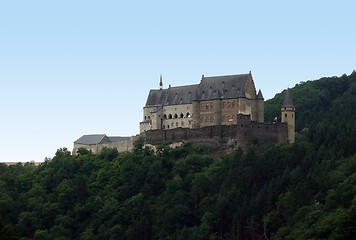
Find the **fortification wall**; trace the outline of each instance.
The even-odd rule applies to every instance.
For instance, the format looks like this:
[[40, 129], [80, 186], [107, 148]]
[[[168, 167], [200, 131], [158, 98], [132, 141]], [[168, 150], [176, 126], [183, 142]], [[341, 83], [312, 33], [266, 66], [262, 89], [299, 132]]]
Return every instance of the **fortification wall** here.
[[199, 144], [221, 146], [237, 146], [246, 147], [252, 144], [263, 144], [277, 142], [288, 142], [288, 127], [287, 123], [278, 123], [268, 124], [252, 121], [251, 122], [249, 116], [238, 115], [237, 125], [222, 125], [202, 127], [198, 129], [182, 128], [177, 128], [166, 130], [161, 129], [151, 130], [132, 137], [128, 140], [117, 142], [92, 145], [74, 144], [73, 155], [76, 155], [77, 150], [81, 147], [91, 151], [95, 154], [99, 152], [104, 148], [116, 148], [120, 152], [125, 152], [132, 151], [134, 142], [142, 135], [145, 139], [145, 143], [153, 146], [165, 143], [172, 144], [179, 144], [182, 142], [190, 141], [194, 144]]
[[208, 143], [220, 145], [223, 144], [228, 144], [234, 141], [237, 146], [245, 147], [249, 145], [253, 142], [261, 144], [276, 142], [287, 142], [288, 138], [288, 128], [286, 123], [280, 123], [268, 124], [257, 122], [252, 122], [244, 119], [239, 120], [237, 125], [228, 125], [208, 126], [197, 129], [179, 128], [167, 130], [160, 130], [160, 129], [148, 131], [146, 133], [146, 143], [154, 145], [165, 143], [171, 143], [185, 141], [190, 141], [200, 143]]

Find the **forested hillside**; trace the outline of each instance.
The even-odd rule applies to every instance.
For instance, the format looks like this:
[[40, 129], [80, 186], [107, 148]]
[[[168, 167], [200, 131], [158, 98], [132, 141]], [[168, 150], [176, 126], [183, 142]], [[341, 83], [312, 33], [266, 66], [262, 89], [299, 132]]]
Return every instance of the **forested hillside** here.
[[[59, 149], [53, 159], [47, 159], [40, 167], [29, 164], [9, 166], [0, 165], [0, 239], [166, 239], [246, 239], [250, 240], [267, 239], [355, 239], [356, 232], [356, 72], [352, 74], [301, 83], [290, 90], [296, 109], [296, 122], [297, 134], [295, 144], [291, 145], [284, 143], [270, 144], [259, 147], [253, 145], [244, 151], [238, 149], [231, 154], [223, 154], [224, 150], [201, 146], [193, 146], [188, 143], [178, 148], [172, 149], [162, 144], [155, 153], [149, 147], [143, 148], [143, 141], [136, 141], [134, 152], [121, 154], [112, 149], [104, 149], [100, 154], [94, 155], [82, 148], [77, 156], [73, 156], [65, 149]], [[266, 120], [279, 116], [284, 92], [265, 103]]]

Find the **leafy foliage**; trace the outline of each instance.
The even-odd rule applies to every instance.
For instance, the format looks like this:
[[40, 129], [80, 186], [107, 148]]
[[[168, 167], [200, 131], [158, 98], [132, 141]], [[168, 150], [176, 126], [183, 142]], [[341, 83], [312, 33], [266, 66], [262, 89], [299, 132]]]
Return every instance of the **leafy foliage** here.
[[[211, 239], [353, 239], [356, 233], [356, 157], [354, 145], [356, 138], [356, 115], [353, 110], [356, 103], [356, 72], [348, 76], [336, 77], [298, 84], [291, 92], [297, 111], [297, 133], [295, 144], [278, 143], [265, 145], [259, 148], [238, 149], [233, 153], [220, 156], [220, 161], [212, 157], [222, 152], [203, 146], [193, 146], [188, 143], [178, 148], [171, 149], [166, 145], [159, 146], [155, 152], [143, 144], [143, 139], [137, 141], [133, 152], [119, 154], [116, 149], [104, 149], [97, 155], [80, 148], [77, 156], [72, 156], [66, 148], [59, 149], [52, 160], [47, 159], [40, 167], [30, 164], [6, 166], [0, 163], [0, 239]], [[273, 116], [277, 113], [283, 100], [283, 93], [266, 102], [266, 116]]]

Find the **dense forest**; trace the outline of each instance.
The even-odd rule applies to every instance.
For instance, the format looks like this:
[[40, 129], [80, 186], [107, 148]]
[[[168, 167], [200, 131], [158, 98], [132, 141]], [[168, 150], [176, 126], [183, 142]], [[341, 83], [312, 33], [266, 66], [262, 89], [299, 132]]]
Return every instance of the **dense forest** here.
[[[272, 239], [302, 240], [307, 239], [355, 239], [356, 233], [356, 71], [347, 76], [325, 78], [315, 81], [302, 82], [290, 90], [296, 109], [296, 140], [294, 144], [279, 143], [257, 146], [252, 143], [248, 149], [237, 149], [227, 155], [225, 150], [204, 146], [194, 146], [188, 143], [174, 149], [164, 145], [159, 146], [155, 153], [151, 148], [143, 146], [143, 139], [137, 141], [133, 152], [119, 154], [115, 149], [105, 149], [96, 155], [81, 148], [75, 157], [65, 148], [59, 149], [52, 159], [47, 159], [39, 167], [29, 163], [9, 166], [0, 164], [0, 239], [84, 239], [183, 239], [249, 239], [253, 240]], [[284, 91], [265, 103], [265, 119], [273, 121], [274, 116], [280, 116], [280, 109], [284, 96]]]

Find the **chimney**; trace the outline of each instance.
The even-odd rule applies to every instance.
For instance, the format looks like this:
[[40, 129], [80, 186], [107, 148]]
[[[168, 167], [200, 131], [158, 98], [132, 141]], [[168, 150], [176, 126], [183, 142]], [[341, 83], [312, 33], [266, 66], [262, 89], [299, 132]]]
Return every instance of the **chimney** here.
[[202, 79], [204, 79], [204, 74], [202, 74]]

